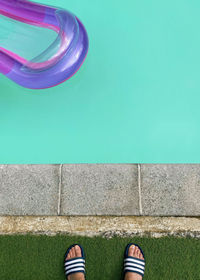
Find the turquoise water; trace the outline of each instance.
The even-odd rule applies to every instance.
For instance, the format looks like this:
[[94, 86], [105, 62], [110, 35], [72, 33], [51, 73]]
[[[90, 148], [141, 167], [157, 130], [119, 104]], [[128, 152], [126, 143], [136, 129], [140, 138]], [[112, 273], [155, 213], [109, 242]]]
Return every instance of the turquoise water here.
[[12, 52], [16, 53], [20, 56], [28, 60], [31, 60], [40, 54], [50, 46], [54, 41], [58, 35], [55, 31], [49, 29], [31, 25], [27, 24], [8, 18], [4, 16], [0, 15], [0, 46]]
[[[68, 1], [60, 0], [52, 2], [54, 5], [61, 6], [75, 13], [85, 25], [90, 39], [90, 47], [87, 59], [76, 75], [66, 82], [56, 87], [44, 90], [30, 90], [20, 87], [1, 75], [0, 84], [0, 163], [79, 163], [83, 162], [92, 163], [110, 162], [114, 163], [131, 162], [161, 163], [200, 162], [200, 32], [199, 1], [173, 0], [164, 1], [152, 0], [99, 1], [79, 0]], [[53, 4], [50, 0], [45, 0], [43, 4]]]

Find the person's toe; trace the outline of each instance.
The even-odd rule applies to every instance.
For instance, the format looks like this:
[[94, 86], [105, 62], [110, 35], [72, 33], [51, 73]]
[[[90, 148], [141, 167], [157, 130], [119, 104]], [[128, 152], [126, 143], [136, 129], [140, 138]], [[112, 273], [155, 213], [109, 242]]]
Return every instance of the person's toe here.
[[133, 258], [135, 247], [136, 246], [132, 245], [129, 247], [128, 256], [132, 256]]
[[75, 258], [76, 256], [75, 252], [75, 248], [73, 246], [72, 251], [72, 258]]
[[74, 247], [72, 247], [67, 255], [66, 259], [70, 259], [75, 257], [75, 252]]
[[144, 258], [142, 253], [139, 247], [135, 246], [135, 248], [133, 256], [140, 259], [144, 260]]
[[140, 250], [137, 246], [137, 258], [139, 258], [140, 254]]
[[77, 244], [74, 249], [75, 249], [75, 253], [76, 257], [82, 257], [81, 249]]
[[137, 258], [138, 256], [138, 248], [139, 247], [135, 246], [134, 255], [133, 256]]
[[133, 257], [137, 257], [136, 256], [137, 247], [135, 246], [134, 246]]

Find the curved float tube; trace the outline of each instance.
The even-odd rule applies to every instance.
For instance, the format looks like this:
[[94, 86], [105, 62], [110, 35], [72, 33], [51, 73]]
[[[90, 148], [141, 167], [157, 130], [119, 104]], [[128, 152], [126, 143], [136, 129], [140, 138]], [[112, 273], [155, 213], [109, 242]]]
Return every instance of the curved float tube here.
[[[25, 0], [0, 0], [0, 14], [13, 19], [29, 24], [52, 29], [58, 33], [56, 40], [40, 55], [31, 61], [28, 61], [14, 53], [1, 47], [0, 48], [0, 72], [16, 83], [26, 88], [39, 89], [52, 87], [63, 82], [76, 73], [82, 64], [87, 54], [88, 48], [88, 38], [87, 33], [83, 25], [77, 17], [65, 10], [53, 7], [38, 4]], [[59, 46], [55, 53], [52, 56], [52, 51], [58, 43], [59, 41]], [[42, 61], [44, 57], [49, 59]]]

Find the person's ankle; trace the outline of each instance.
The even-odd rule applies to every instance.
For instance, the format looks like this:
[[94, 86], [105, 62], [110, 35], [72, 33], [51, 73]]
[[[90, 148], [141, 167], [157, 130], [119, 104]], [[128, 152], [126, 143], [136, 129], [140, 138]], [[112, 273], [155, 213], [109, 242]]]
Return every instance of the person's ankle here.
[[[82, 273], [78, 275], [77, 274], [77, 273], [73, 274], [72, 274], [68, 276], [70, 280], [72, 279], [81, 280], [85, 279], [85, 277]], [[71, 277], [70, 278], [70, 276], [71, 276]]]

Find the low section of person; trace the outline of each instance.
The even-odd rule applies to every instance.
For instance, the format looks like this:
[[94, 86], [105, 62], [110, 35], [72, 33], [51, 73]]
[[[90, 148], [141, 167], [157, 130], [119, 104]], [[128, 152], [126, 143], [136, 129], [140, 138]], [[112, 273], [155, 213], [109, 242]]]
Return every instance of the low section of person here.
[[[132, 244], [128, 244], [125, 250], [124, 259], [124, 280], [142, 280], [142, 279], [144, 275], [145, 266], [145, 262], [144, 255], [141, 248], [136, 244], [130, 243]], [[64, 258], [64, 266], [66, 278], [68, 280], [85, 280], [85, 256], [83, 248], [78, 244], [73, 244], [75, 245], [70, 246], [67, 251]]]

